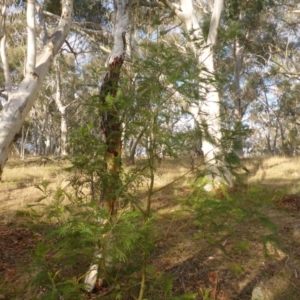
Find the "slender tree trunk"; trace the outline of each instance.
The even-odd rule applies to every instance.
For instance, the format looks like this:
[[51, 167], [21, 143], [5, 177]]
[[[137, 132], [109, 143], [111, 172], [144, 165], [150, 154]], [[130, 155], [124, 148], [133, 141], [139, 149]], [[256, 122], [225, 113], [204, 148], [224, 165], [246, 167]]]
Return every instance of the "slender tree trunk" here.
[[25, 76], [18, 89], [10, 93], [9, 100], [1, 112], [0, 117], [0, 180], [7, 159], [10, 147], [14, 141], [18, 138], [18, 134], [23, 124], [25, 119], [37, 97], [52, 60], [63, 44], [69, 32], [72, 20], [73, 12], [73, 0], [62, 0], [62, 15], [58, 25], [53, 34], [49, 37], [48, 41], [36, 59], [35, 53], [35, 30], [34, 13], [34, 1], [28, 1], [27, 6], [28, 33], [27, 58]]
[[[10, 74], [8, 61], [6, 53], [6, 32], [5, 21], [6, 5], [4, 4], [0, 4], [0, 51], [3, 68], [6, 86], [5, 85], [6, 89], [8, 96], [9, 96], [11, 92], [12, 84]], [[1, 179], [1, 175], [0, 173], [0, 177]]]
[[270, 133], [269, 130], [265, 137], [266, 139], [266, 144], [268, 152], [270, 155], [273, 155], [271, 144], [270, 135]]
[[36, 122], [37, 123], [35, 119], [34, 122], [33, 137], [34, 154], [35, 157], [37, 155], [38, 141], [38, 130], [37, 126]]
[[234, 70], [234, 116], [236, 124], [235, 128], [237, 132], [235, 138], [237, 143], [236, 143], [238, 147], [235, 149], [236, 153], [239, 157], [243, 157], [244, 153], [243, 152], [243, 138], [240, 132], [242, 123], [243, 114], [242, 101], [241, 97], [242, 91], [240, 85], [240, 80], [241, 72], [243, 61], [243, 50], [242, 46], [241, 48], [237, 39], [235, 39], [234, 42], [234, 62], [235, 60]]
[[125, 37], [129, 21], [128, 7], [125, 0], [118, 0], [115, 2], [116, 16], [114, 38], [114, 45], [110, 56], [108, 60], [107, 71], [103, 77], [100, 89], [100, 105], [105, 108], [105, 113], [102, 113], [100, 124], [100, 130], [104, 141], [106, 145], [106, 153], [105, 157], [107, 169], [106, 170], [108, 180], [107, 181], [103, 191], [104, 194], [102, 198], [107, 202], [109, 211], [112, 216], [115, 212], [116, 192], [118, 189], [120, 182], [121, 160], [121, 155], [122, 143], [121, 139], [122, 133], [122, 128], [120, 118], [115, 106], [110, 104], [107, 98], [115, 98], [117, 95], [120, 72], [124, 61], [126, 49], [126, 39]]
[[61, 79], [60, 72], [61, 72], [60, 68], [59, 57], [57, 56], [55, 60], [56, 72], [56, 93], [55, 102], [59, 111], [61, 115], [61, 126], [60, 147], [60, 155], [62, 156], [66, 156], [67, 154], [67, 137], [68, 133], [67, 122], [67, 105], [64, 105], [62, 98], [61, 83]]
[[68, 153], [67, 148], [68, 150], [67, 137], [68, 133], [67, 122], [67, 116], [65, 110], [63, 113], [61, 110], [61, 137], [60, 141], [61, 147], [61, 156], [66, 156]]
[[51, 115], [48, 115], [48, 119], [46, 132], [45, 139], [45, 148], [44, 153], [45, 155], [49, 155], [51, 154], [52, 142], [52, 129]]
[[129, 162], [130, 164], [134, 164], [135, 162], [135, 160], [136, 148], [143, 135], [145, 131], [145, 129], [143, 129], [135, 139], [133, 139], [130, 149]]
[[30, 123], [27, 129], [25, 134], [25, 129], [23, 125], [22, 130], [21, 147], [21, 154], [20, 158], [23, 159], [25, 159], [26, 147], [27, 140], [30, 128]]
[[277, 151], [276, 149], [277, 147], [277, 143], [278, 131], [279, 127], [277, 122], [276, 125], [276, 129], [274, 138], [273, 143], [273, 155], [276, 155]]
[[47, 154], [46, 147], [47, 146], [46, 144], [47, 138], [49, 134], [50, 129], [49, 120], [49, 108], [50, 102], [49, 98], [46, 98], [46, 103], [43, 104], [44, 108], [44, 117], [42, 125], [42, 129], [40, 133], [39, 140], [39, 149], [38, 153], [39, 155], [43, 155]]
[[22, 159], [22, 161], [25, 157], [25, 141], [26, 143], [25, 134], [25, 129], [23, 125], [21, 132], [22, 132], [21, 135], [20, 150], [20, 159]]
[[33, 126], [32, 133], [32, 137], [31, 141], [33, 145], [34, 151], [34, 153], [32, 154], [36, 155], [37, 154], [38, 136], [38, 131], [37, 116], [37, 112], [35, 108], [36, 107], [33, 107], [30, 112], [30, 116], [32, 120]]
[[[124, 61], [126, 49], [126, 34], [129, 21], [128, 5], [126, 0], [115, 0], [115, 12], [114, 45], [107, 64], [107, 70], [102, 79], [99, 98], [100, 106], [105, 108], [105, 114], [101, 108], [100, 129], [101, 133], [106, 146], [105, 161], [106, 159], [106, 173], [108, 180], [103, 188], [102, 199], [107, 202], [109, 214], [113, 216], [116, 212], [115, 204], [117, 197], [116, 193], [120, 184], [121, 158], [122, 143], [121, 122], [119, 115], [114, 106], [107, 99], [116, 97], [117, 95], [120, 72]], [[92, 263], [87, 273], [84, 281], [86, 290], [90, 292], [93, 289], [97, 279], [99, 264], [97, 263]], [[102, 257], [98, 252], [95, 256], [96, 260]]]

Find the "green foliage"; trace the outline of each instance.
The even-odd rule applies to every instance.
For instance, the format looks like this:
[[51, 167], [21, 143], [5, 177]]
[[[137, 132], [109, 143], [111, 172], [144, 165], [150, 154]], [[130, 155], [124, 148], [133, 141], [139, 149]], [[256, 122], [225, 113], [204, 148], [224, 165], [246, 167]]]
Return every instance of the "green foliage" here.
[[[94, 261], [101, 266], [100, 274], [104, 276], [109, 283], [118, 283], [120, 276], [131, 276], [126, 289], [120, 285], [113, 294], [116, 300], [129, 290], [136, 294], [136, 287], [141, 281], [131, 274], [145, 270], [145, 297], [153, 291], [153, 296], [158, 291], [164, 295], [164, 299], [193, 299], [197, 296], [192, 294], [178, 297], [173, 296], [173, 280], [164, 276], [155, 280], [156, 284], [150, 282], [157, 275], [148, 271], [148, 257], [153, 249], [153, 234], [152, 224], [155, 219], [151, 211], [151, 200], [155, 175], [154, 158], [163, 148], [169, 155], [174, 157], [190, 148], [191, 141], [185, 143], [184, 148], [180, 139], [182, 135], [171, 129], [182, 116], [181, 110], [177, 107], [170, 84], [179, 89], [184, 96], [194, 98], [196, 94], [193, 76], [196, 67], [192, 56], [184, 56], [167, 45], [150, 43], [147, 48], [149, 59], [139, 61], [133, 66], [136, 79], [134, 92], [127, 87], [133, 81], [127, 80], [119, 89], [116, 97], [106, 96], [105, 106], [99, 102], [99, 96], [92, 96], [83, 108], [89, 113], [89, 120], [70, 134], [70, 146], [72, 153], [69, 158], [72, 164], [70, 168], [70, 184], [75, 190], [76, 197], [69, 190], [57, 189], [54, 193], [48, 194], [46, 183], [39, 188], [43, 194], [38, 205], [44, 209], [35, 215], [51, 225], [46, 233], [47, 241], [46, 249], [41, 246], [37, 249], [35, 260], [37, 273], [34, 284], [44, 286], [51, 293], [67, 293], [64, 289], [73, 288], [70, 278], [75, 278], [81, 283], [95, 252], [102, 256]], [[98, 130], [99, 118], [111, 107], [120, 113], [119, 118], [125, 125], [124, 136], [129, 136], [143, 130], [143, 139], [148, 157], [145, 166], [133, 168], [128, 172], [119, 169], [120, 183], [113, 193], [121, 204], [120, 212], [113, 220], [102, 222], [110, 219], [105, 210], [99, 209], [102, 191], [114, 177], [107, 171], [105, 157], [107, 147]], [[138, 201], [138, 189], [144, 181], [149, 182], [146, 205]], [[114, 269], [115, 264], [122, 264], [122, 271]], [[51, 257], [50, 263], [44, 257]], [[129, 209], [128, 203], [136, 210]], [[171, 108], [174, 115], [169, 116]], [[171, 124], [168, 129], [164, 124]], [[47, 205], [41, 202], [47, 200]], [[77, 265], [79, 260], [82, 267]], [[66, 285], [57, 285], [62, 282]], [[183, 59], [178, 59], [179, 54]]]
[[[79, 287], [75, 284], [81, 281], [96, 252], [102, 255], [93, 261], [101, 266], [100, 273], [110, 283], [117, 284], [113, 295], [114, 299], [121, 299], [125, 293], [136, 294], [136, 287], [141, 281], [146, 290], [142, 291], [147, 299], [159, 293], [163, 299], [195, 299], [198, 295], [192, 294], [176, 296], [173, 291], [173, 278], [164, 273], [160, 277], [148, 266], [148, 257], [153, 248], [153, 242], [151, 201], [156, 173], [155, 156], [164, 152], [171, 157], [186, 155], [193, 148], [192, 144], [204, 137], [216, 146], [222, 145], [222, 151], [217, 159], [224, 164], [217, 165], [221, 169], [230, 165], [240, 167], [240, 162], [234, 150], [241, 147], [235, 135], [245, 129], [235, 127], [235, 133], [229, 125], [224, 127], [222, 139], [211, 135], [205, 123], [193, 130], [186, 128], [176, 129], [176, 125], [187, 114], [181, 106], [185, 103], [189, 105], [196, 104], [206, 95], [199, 95], [199, 84], [205, 85], [207, 79], [194, 77], [200, 73], [194, 55], [188, 52], [183, 53], [171, 44], [153, 41], [140, 45], [148, 56], [144, 59], [135, 60], [119, 87], [115, 98], [110, 94], [100, 99], [99, 95], [92, 96], [82, 108], [86, 117], [81, 126], [72, 132], [70, 139], [71, 156], [70, 181], [76, 195], [59, 188], [49, 196], [46, 185], [39, 189], [44, 193], [40, 200], [50, 200], [40, 213], [42, 220], [50, 225], [46, 233], [47, 247], [40, 245], [36, 252], [35, 258], [37, 275], [33, 284], [45, 286], [50, 298], [60, 294], [66, 297]], [[225, 199], [219, 200], [210, 195], [204, 197], [196, 188], [195, 195], [189, 200], [197, 214], [196, 223], [202, 231], [199, 236], [205, 238], [212, 246], [216, 246], [225, 251], [222, 243], [224, 236], [235, 234], [235, 225], [240, 224], [251, 218], [257, 220], [259, 216], [245, 200], [241, 202], [229, 196], [224, 188]], [[124, 136], [124, 148], [129, 139], [142, 133], [140, 144], [146, 149], [147, 159], [142, 167], [133, 168], [127, 173], [120, 168], [117, 175], [107, 172], [106, 155], [108, 147], [99, 130], [99, 120], [113, 110], [120, 123], [124, 124], [121, 132], [116, 132], [119, 137]], [[114, 190], [110, 191], [120, 203], [120, 213], [111, 221], [105, 210], [100, 209], [102, 192], [114, 180], [119, 180]], [[148, 186], [145, 204], [138, 201], [138, 189], [143, 182], [147, 182]], [[241, 242], [233, 250], [237, 252], [247, 252], [249, 245]], [[130, 276], [126, 289], [119, 283], [119, 279]], [[233, 264], [232, 268], [237, 275], [243, 271]], [[122, 265], [122, 269], [117, 271], [114, 267], [117, 263]], [[46, 261], [45, 257], [51, 257], [51, 262]], [[128, 203], [136, 210], [130, 210]], [[142, 273], [142, 279], [135, 275]], [[76, 277], [75, 282], [69, 279]]]
[[181, 295], [174, 295], [173, 286], [174, 281], [174, 277], [171, 274], [167, 273], [158, 273], [155, 269], [150, 266], [149, 265], [147, 269], [148, 273], [148, 282], [149, 288], [146, 294], [144, 299], [153, 299], [154, 297], [158, 299], [158, 297], [162, 300], [189, 300], [196, 299], [198, 294], [196, 293], [189, 293]]
[[[81, 0], [74, 0], [74, 16], [76, 21], [80, 21], [93, 22], [102, 24], [107, 22], [105, 15], [108, 10], [100, 1], [92, 0], [87, 1]], [[44, 9], [52, 13], [61, 16], [61, 0], [44, 0]]]
[[72, 279], [62, 282], [59, 276], [60, 270], [53, 274], [50, 272], [43, 271], [45, 272], [40, 272], [32, 282], [32, 284], [37, 285], [42, 285], [46, 289], [44, 293], [37, 299], [47, 300], [51, 300], [58, 299], [62, 297], [68, 299], [76, 298], [77, 299], [84, 299], [80, 294], [80, 290], [85, 286], [78, 284], [77, 281]]
[[[246, 253], [249, 249], [251, 240], [261, 242], [267, 254], [267, 244], [276, 244], [277, 238], [277, 228], [273, 222], [261, 210], [266, 204], [244, 194], [240, 192], [237, 192], [231, 196], [228, 192], [226, 187], [220, 187], [216, 195], [212, 195], [208, 193], [203, 192], [202, 188], [206, 182], [199, 180], [196, 182], [194, 195], [188, 199], [189, 202], [197, 214], [195, 222], [199, 228], [198, 238], [205, 238], [208, 243], [226, 253], [227, 252], [224, 246], [224, 240], [232, 238], [233, 242], [236, 236], [239, 236], [238, 241], [235, 241], [231, 250], [233, 254]], [[252, 232], [248, 231], [246, 236], [241, 237], [239, 227], [242, 226], [245, 230], [248, 224], [255, 224], [267, 229], [267, 233]], [[239, 272], [235, 265], [234, 269], [235, 273]]]
[[48, 11], [52, 13], [60, 16], [61, 14], [61, 0], [46, 0], [44, 3], [44, 7], [46, 11]]
[[[190, 53], [183, 54], [175, 48], [165, 43], [157, 42], [159, 43], [149, 43], [142, 45], [143, 51], [147, 52], [147, 58], [135, 62], [132, 72], [136, 75], [131, 81], [125, 82], [123, 90], [128, 103], [132, 103], [129, 107], [128, 113], [123, 120], [126, 125], [125, 132], [125, 137], [137, 136], [141, 131], [143, 134], [140, 144], [146, 149], [147, 153], [151, 153], [155, 154], [162, 153], [171, 157], [175, 157], [186, 151], [189, 145], [187, 141], [188, 132], [188, 128], [175, 129], [184, 114], [188, 119], [186, 112], [182, 111], [181, 105], [185, 102], [195, 102], [198, 95], [198, 89], [195, 84], [194, 74], [198, 72], [193, 55]], [[175, 91], [180, 91], [180, 96], [174, 95]], [[152, 147], [148, 142], [152, 138]], [[183, 132], [187, 134], [185, 137]]]
[[233, 261], [230, 265], [230, 267], [234, 272], [236, 277], [240, 277], [245, 271], [242, 265], [238, 264], [234, 262]]
[[149, 231], [150, 222], [143, 226], [141, 222], [141, 214], [137, 211], [122, 212], [115, 221], [108, 221], [107, 213], [92, 202], [86, 202], [71, 195], [65, 190], [59, 188], [54, 193], [50, 193], [41, 185], [39, 188], [47, 199], [47, 203], [40, 202], [33, 209], [40, 213], [33, 215], [37, 229], [44, 223], [43, 241], [39, 243], [33, 256], [34, 262], [32, 271], [37, 275], [30, 282], [35, 286], [45, 287], [45, 292], [40, 299], [56, 299], [60, 296], [70, 300], [77, 293], [80, 300], [80, 291], [83, 287], [82, 281], [95, 252], [101, 253], [101, 258], [96, 261], [101, 267], [101, 272], [115, 281], [113, 266], [117, 263], [127, 264], [129, 256], [139, 248], [144, 248], [150, 246], [150, 236], [145, 233]]
[[255, 14], [259, 14], [265, 7], [269, 7], [274, 5], [274, 0], [257, 0], [249, 1], [229, 0], [231, 1], [226, 1], [225, 11], [227, 18], [235, 20], [237, 20], [242, 13], [246, 15], [249, 19], [250, 15], [252, 18]]
[[214, 299], [210, 297], [210, 291], [206, 289], [200, 289], [200, 290], [203, 300], [214, 300]]
[[90, 124], [87, 124], [73, 131], [70, 136], [70, 146], [73, 150], [70, 159], [73, 166], [67, 170], [71, 172], [70, 174], [71, 184], [76, 191], [77, 195], [80, 195], [81, 189], [86, 185], [90, 187], [91, 193], [93, 199], [98, 199], [100, 198], [102, 183], [106, 180], [104, 171], [106, 167], [104, 157], [105, 159], [105, 151], [106, 147], [99, 136], [95, 132], [94, 126]]

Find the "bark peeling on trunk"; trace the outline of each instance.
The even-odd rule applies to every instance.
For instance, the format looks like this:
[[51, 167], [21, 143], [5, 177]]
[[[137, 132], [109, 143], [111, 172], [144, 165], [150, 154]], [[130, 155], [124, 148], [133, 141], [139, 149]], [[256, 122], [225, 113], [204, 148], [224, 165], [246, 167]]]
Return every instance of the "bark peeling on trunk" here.
[[[128, 7], [125, 0], [116, 0], [114, 4], [116, 13], [114, 37], [114, 44], [107, 65], [107, 71], [102, 78], [99, 97], [100, 107], [106, 108], [104, 113], [100, 108], [101, 117], [100, 118], [100, 130], [103, 140], [106, 145], [106, 154], [105, 152], [106, 168], [105, 172], [108, 178], [101, 198], [107, 203], [110, 215], [114, 215], [116, 212], [115, 204], [117, 197], [116, 193], [120, 185], [121, 157], [122, 144], [121, 137], [121, 123], [118, 112], [114, 106], [108, 101], [109, 97], [113, 98], [117, 96], [120, 73], [124, 61], [126, 49], [126, 41], [125, 37], [129, 21]], [[95, 285], [98, 275], [99, 263], [99, 259], [103, 256], [97, 251], [95, 255], [95, 262], [92, 263], [87, 273], [84, 281], [86, 291], [91, 292]]]
[[106, 111], [102, 114], [100, 122], [100, 130], [104, 141], [106, 145], [105, 161], [106, 163], [106, 172], [108, 176], [108, 179], [105, 186], [103, 198], [107, 202], [110, 215], [115, 214], [116, 191], [118, 188], [120, 169], [121, 171], [121, 151], [122, 147], [121, 138], [121, 123], [117, 112], [113, 106], [110, 107], [107, 103], [106, 97], [116, 97], [117, 93], [117, 87], [120, 75], [120, 70], [124, 61], [123, 57], [116, 57], [109, 65], [109, 69], [104, 79], [100, 92], [100, 102], [102, 106], [104, 106]]
[[125, 0], [115, 1], [116, 17], [114, 39], [114, 45], [110, 56], [108, 60], [107, 71], [102, 80], [99, 99], [100, 103], [100, 106], [104, 107], [105, 112], [101, 112], [100, 129], [103, 139], [106, 145], [106, 151], [105, 156], [107, 180], [103, 192], [102, 199], [107, 203], [110, 216], [116, 213], [115, 203], [117, 198], [116, 191], [118, 190], [120, 182], [121, 160], [122, 145], [121, 136], [121, 123], [118, 112], [115, 107], [108, 102], [108, 97], [115, 98], [117, 95], [120, 73], [124, 61], [126, 49], [126, 39], [125, 37], [129, 21], [128, 8]]

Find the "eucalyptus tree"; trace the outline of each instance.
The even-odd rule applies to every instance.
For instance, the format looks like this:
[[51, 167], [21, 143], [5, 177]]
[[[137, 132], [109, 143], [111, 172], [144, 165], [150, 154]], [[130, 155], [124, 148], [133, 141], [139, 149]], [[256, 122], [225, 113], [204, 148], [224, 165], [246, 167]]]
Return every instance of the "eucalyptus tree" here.
[[[244, 83], [243, 89], [246, 93], [246, 96], [251, 95], [251, 89], [254, 97], [249, 104], [249, 112], [244, 119], [247, 123], [256, 128], [253, 132], [261, 132], [261, 139], [256, 134], [257, 144], [257, 149], [260, 149], [258, 153], [288, 154], [292, 153], [296, 146], [291, 144], [291, 140], [297, 141], [298, 129], [296, 116], [298, 108], [295, 92], [297, 90], [299, 74], [299, 67], [296, 61], [299, 55], [299, 40], [297, 32], [299, 31], [298, 15], [294, 11], [299, 8], [299, 2], [291, 0], [286, 2], [276, 1], [259, 1], [262, 9], [255, 22], [251, 22], [249, 27], [255, 29], [249, 31], [249, 35], [243, 39], [245, 47], [245, 69], [242, 81]], [[247, 79], [248, 84], [244, 84]]]
[[267, 12], [273, 5], [272, 1], [259, 0], [251, 2], [238, 2], [233, 0], [226, 2], [224, 13], [220, 29], [220, 38], [216, 48], [216, 59], [218, 75], [223, 79], [221, 82], [223, 86], [221, 97], [223, 102], [226, 106], [226, 110], [224, 114], [228, 126], [234, 129], [235, 133], [234, 149], [239, 156], [243, 157], [243, 141], [246, 137], [243, 123], [243, 119], [251, 101], [255, 100], [258, 95], [258, 91], [264, 80], [259, 81], [264, 75], [258, 76], [267, 64], [269, 49], [273, 43], [272, 39], [276, 33], [273, 23], [266, 16]]
[[163, 1], [176, 15], [185, 25], [189, 38], [189, 42], [198, 60], [198, 67], [200, 71], [199, 75], [199, 83], [202, 77], [205, 81], [199, 84], [198, 88], [200, 97], [198, 105], [195, 109], [194, 115], [198, 118], [198, 123], [202, 125], [203, 137], [202, 148], [206, 162], [208, 166], [210, 175], [209, 183], [206, 189], [211, 189], [215, 177], [230, 185], [233, 185], [231, 175], [224, 161], [224, 152], [221, 145], [221, 141], [222, 137], [221, 132], [220, 105], [220, 100], [218, 91], [213, 82], [215, 81], [214, 54], [213, 46], [217, 43], [217, 35], [224, 3], [223, 0], [215, 0], [213, 6], [208, 33], [204, 32], [199, 23], [194, 5], [192, 0], [182, 0], [180, 4], [172, 3], [168, 1]]
[[27, 115], [36, 99], [48, 70], [54, 57], [62, 46], [70, 30], [73, 14], [73, 0], [62, 0], [62, 13], [58, 24], [55, 30], [50, 36], [45, 32], [46, 39], [45, 45], [37, 56], [36, 47], [36, 29], [35, 12], [36, 6], [34, 0], [29, 0], [26, 5], [27, 9], [27, 48], [26, 63], [24, 73], [24, 78], [16, 90], [13, 90], [11, 84], [11, 74], [9, 68], [7, 56], [5, 50], [6, 33], [5, 32], [5, 14], [7, 8], [5, 4], [1, 4], [1, 20], [0, 20], [2, 36], [1, 37], [1, 57], [4, 69], [6, 83], [6, 87], [8, 95], [8, 101], [1, 112], [0, 119], [0, 176], [1, 176], [12, 142], [18, 138], [18, 134]]

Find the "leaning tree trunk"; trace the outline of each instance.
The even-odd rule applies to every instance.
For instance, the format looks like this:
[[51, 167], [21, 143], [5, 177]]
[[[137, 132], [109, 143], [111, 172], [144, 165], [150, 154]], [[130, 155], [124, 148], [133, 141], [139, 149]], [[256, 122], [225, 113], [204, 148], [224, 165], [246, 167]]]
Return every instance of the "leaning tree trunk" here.
[[[62, 0], [62, 14], [58, 25], [55, 31], [49, 38], [46, 44], [43, 48], [40, 54], [36, 57], [35, 9], [35, 0], [27, 0], [27, 24], [28, 30], [27, 53], [27, 59], [25, 72], [25, 76], [18, 89], [10, 92], [8, 97], [8, 101], [1, 112], [0, 117], [0, 180], [7, 159], [10, 147], [14, 141], [18, 138], [18, 134], [23, 124], [26, 117], [35, 101], [40, 90], [44, 79], [55, 55], [56, 55], [63, 44], [69, 32], [72, 20], [73, 12], [73, 0]], [[1, 44], [4, 37], [1, 35]], [[2, 62], [3, 58], [1, 53]]]
[[133, 138], [132, 143], [130, 148], [129, 161], [130, 164], [135, 164], [135, 158], [136, 150], [137, 146], [140, 141], [142, 137], [145, 132], [145, 128], [144, 130], [143, 128], [136, 138]]
[[126, 40], [125, 36], [129, 20], [128, 8], [125, 0], [117, 0], [115, 2], [116, 16], [113, 48], [107, 63], [107, 70], [102, 79], [99, 99], [101, 108], [100, 130], [104, 141], [106, 145], [105, 161], [106, 163], [106, 172], [107, 178], [101, 199], [104, 199], [108, 205], [110, 215], [115, 214], [116, 191], [118, 190], [120, 182], [121, 160], [122, 138], [122, 128], [119, 114], [114, 105], [110, 103], [117, 95], [120, 72], [124, 61], [126, 49]]

